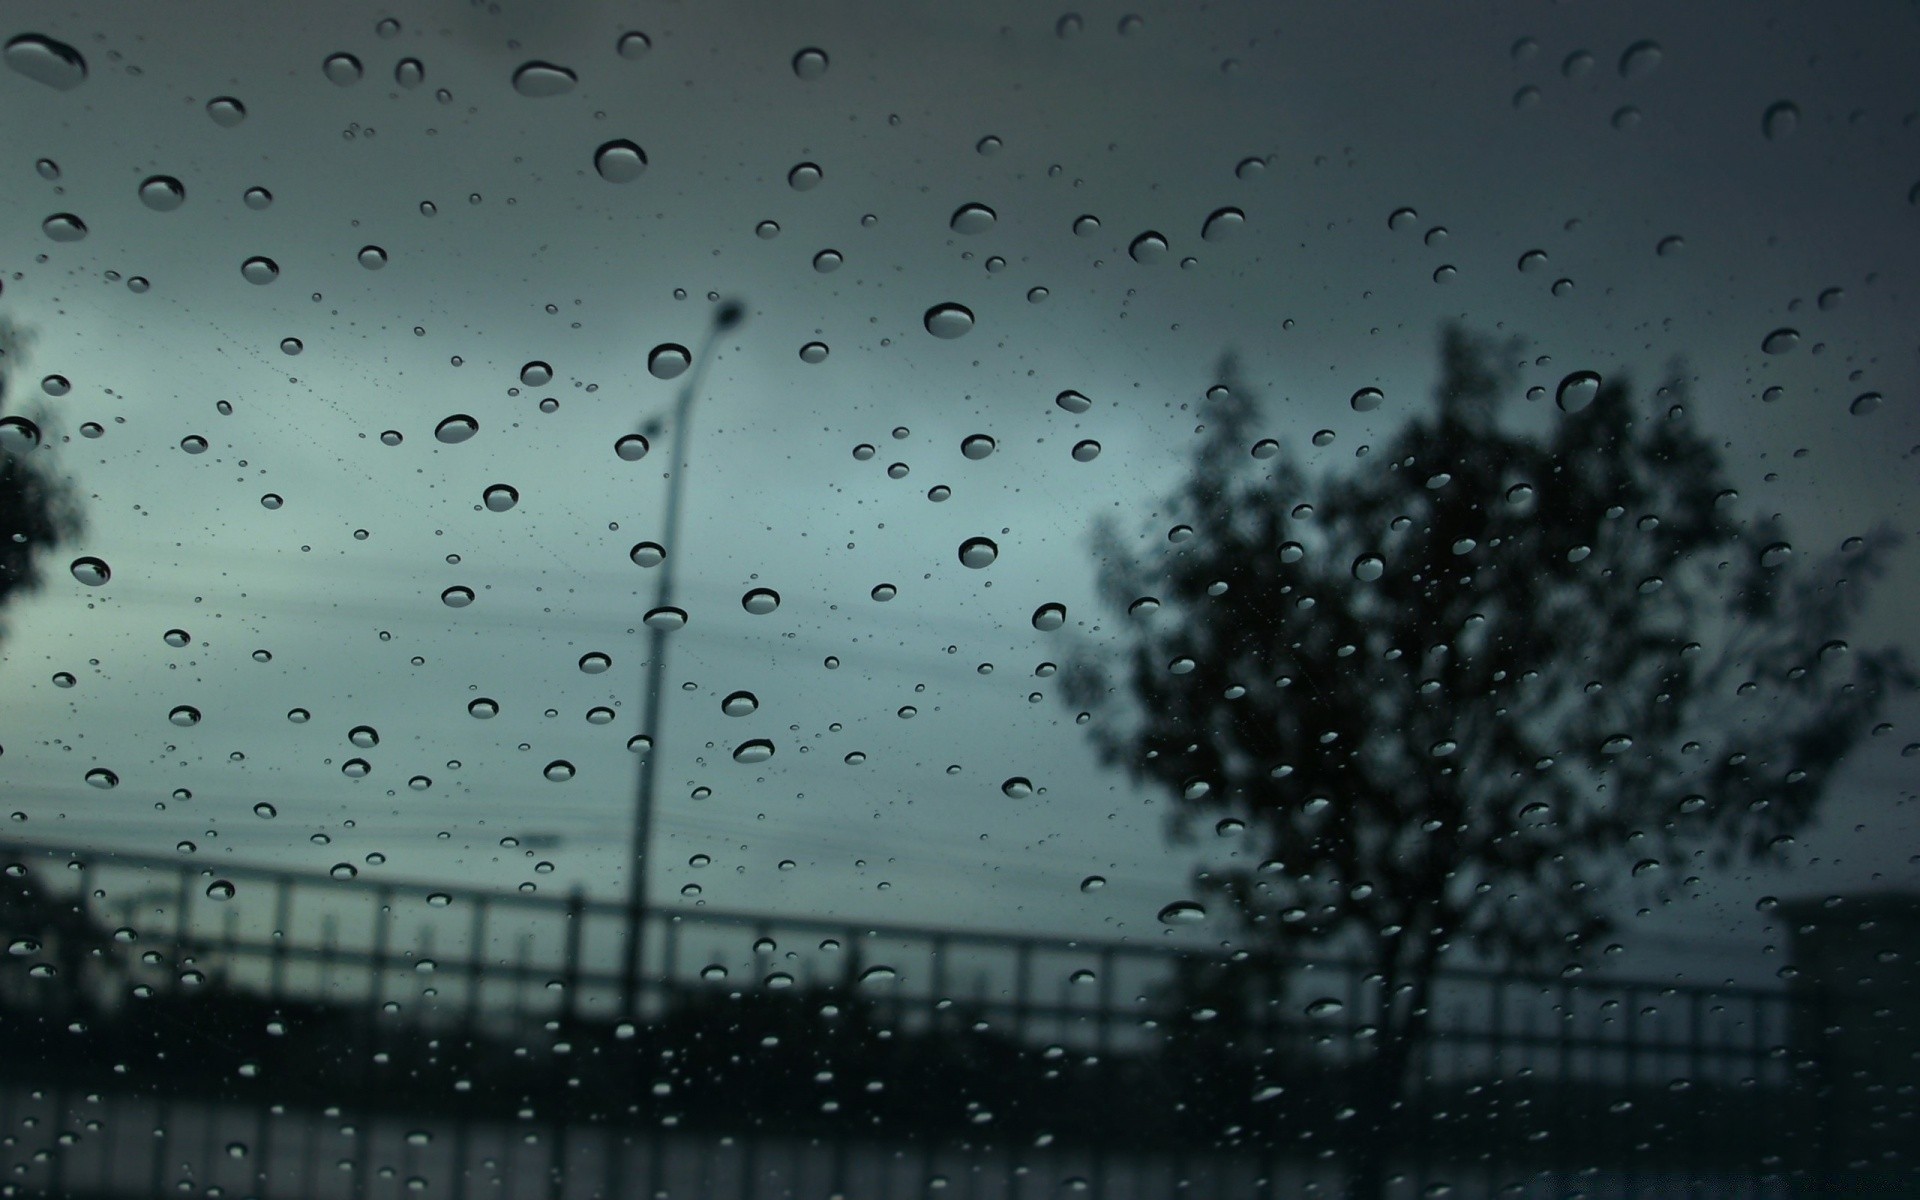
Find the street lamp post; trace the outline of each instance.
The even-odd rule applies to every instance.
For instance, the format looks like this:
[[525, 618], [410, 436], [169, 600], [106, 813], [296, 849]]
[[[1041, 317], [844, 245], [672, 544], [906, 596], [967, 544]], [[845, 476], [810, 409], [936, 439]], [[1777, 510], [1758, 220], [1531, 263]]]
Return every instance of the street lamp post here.
[[[622, 1001], [626, 1018], [633, 1020], [640, 1014], [640, 974], [643, 962], [657, 760], [661, 746], [662, 701], [668, 630], [664, 622], [649, 622], [649, 647], [644, 685], [641, 732], [653, 740], [640, 757], [628, 869], [627, 930], [622, 971]], [[672, 440], [662, 538], [666, 551], [660, 569], [651, 613], [671, 607], [673, 601], [682, 487], [687, 472], [686, 453], [690, 414], [717, 336], [738, 326], [744, 317], [742, 304], [730, 300], [715, 309], [711, 326], [686, 382], [678, 394], [672, 415]]]

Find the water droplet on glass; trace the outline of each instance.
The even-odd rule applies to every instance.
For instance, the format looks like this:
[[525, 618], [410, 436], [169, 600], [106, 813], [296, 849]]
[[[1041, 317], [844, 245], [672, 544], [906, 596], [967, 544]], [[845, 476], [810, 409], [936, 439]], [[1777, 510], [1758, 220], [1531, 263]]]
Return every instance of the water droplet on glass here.
[[475, 598], [475, 594], [472, 589], [464, 586], [452, 586], [443, 590], [441, 597], [443, 604], [451, 608], [463, 608], [472, 604]]
[[1865, 392], [1856, 397], [1849, 405], [1850, 414], [1856, 416], [1865, 416], [1877, 411], [1882, 407], [1883, 401], [1882, 394], [1875, 392]]
[[467, 414], [455, 414], [442, 420], [435, 428], [435, 438], [444, 444], [458, 444], [470, 439], [477, 433], [479, 427], [476, 419]]
[[794, 54], [792, 61], [793, 72], [799, 79], [809, 81], [816, 80], [822, 77], [828, 69], [829, 59], [826, 51], [816, 48], [805, 48]]
[[7, 66], [30, 79], [59, 90], [72, 90], [85, 81], [88, 69], [84, 57], [72, 46], [40, 34], [22, 34], [6, 42], [3, 56]]
[[1370, 582], [1379, 580], [1384, 574], [1384, 561], [1380, 556], [1370, 554], [1357, 557], [1352, 564], [1351, 570], [1354, 578], [1362, 582]]
[[818, 165], [810, 162], [803, 162], [791, 168], [788, 174], [788, 183], [795, 191], [808, 191], [818, 186], [823, 180], [823, 171]]
[[58, 213], [47, 217], [42, 223], [43, 233], [51, 240], [64, 243], [76, 242], [85, 238], [88, 232], [87, 226], [78, 216], [68, 213]]
[[987, 232], [995, 225], [997, 218], [995, 210], [983, 204], [975, 203], [968, 203], [957, 208], [950, 218], [950, 227], [954, 232], [965, 235], [975, 235]]
[[366, 759], [354, 758], [346, 761], [342, 766], [342, 773], [348, 777], [357, 779], [366, 777], [371, 771], [371, 765]]
[[670, 380], [685, 372], [691, 364], [691, 354], [685, 346], [674, 343], [663, 343], [652, 350], [648, 357], [648, 371], [657, 379]]
[[961, 337], [974, 327], [974, 315], [970, 309], [957, 303], [943, 303], [929, 308], [924, 315], [923, 321], [928, 332], [938, 338], [951, 340]]
[[829, 347], [825, 344], [817, 341], [804, 344], [799, 351], [799, 356], [802, 361], [811, 365], [816, 365], [825, 361], [829, 354]]
[[752, 692], [741, 690], [730, 693], [724, 698], [721, 705], [724, 714], [734, 717], [744, 717], [756, 711], [759, 705], [757, 698]]
[[1016, 776], [1007, 779], [1001, 784], [1001, 792], [1009, 798], [1018, 799], [1023, 799], [1031, 797], [1034, 790], [1030, 780], [1024, 777]]
[[645, 568], [657, 566], [663, 561], [666, 555], [665, 548], [657, 542], [643, 541], [634, 545], [629, 552], [630, 559], [635, 565]]
[[645, 152], [633, 141], [626, 139], [616, 139], [604, 143], [597, 148], [593, 157], [594, 168], [604, 181], [619, 184], [631, 182], [645, 172], [648, 162]]
[[53, 160], [46, 158], [36, 160], [36, 173], [42, 178], [49, 181], [56, 181], [61, 178], [61, 172], [57, 163]]
[[1066, 622], [1066, 609], [1063, 604], [1050, 602], [1039, 606], [1032, 615], [1031, 620], [1032, 626], [1037, 630], [1046, 632], [1060, 629]]
[[70, 572], [77, 581], [88, 586], [101, 586], [108, 582], [111, 577], [111, 569], [105, 561], [97, 557], [83, 556], [73, 559], [70, 565]]
[[234, 97], [218, 97], [207, 102], [205, 109], [211, 119], [217, 124], [225, 128], [232, 128], [239, 125], [246, 119], [247, 111], [243, 103]]
[[368, 245], [362, 247], [357, 253], [357, 262], [366, 270], [380, 270], [388, 263], [388, 253], [382, 248], [376, 245]]
[[773, 743], [767, 739], [751, 739], [737, 746], [732, 754], [734, 761], [745, 764], [755, 764], [764, 762], [773, 757], [775, 750]]
[[1797, 129], [1801, 116], [1800, 109], [1793, 101], [1782, 100], [1771, 105], [1763, 112], [1762, 127], [1764, 136], [1771, 141], [1781, 141], [1791, 136]]
[[139, 200], [149, 209], [159, 212], [169, 212], [179, 208], [185, 201], [186, 195], [184, 187], [178, 179], [163, 175], [154, 175], [141, 182], [138, 191]]
[[0, 452], [22, 454], [38, 446], [41, 439], [41, 431], [36, 423], [26, 418], [15, 416], [0, 418]]
[[1102, 448], [1100, 443], [1095, 440], [1087, 439], [1076, 443], [1071, 451], [1071, 457], [1076, 461], [1084, 463], [1093, 461], [1100, 453]]
[[288, 711], [287, 716], [288, 723], [299, 724], [304, 724], [311, 720], [311, 713], [306, 709], [296, 707]]
[[1556, 388], [1555, 403], [1562, 412], [1572, 413], [1583, 410], [1597, 398], [1602, 381], [1597, 372], [1583, 370], [1571, 373], [1563, 378]]
[[895, 585], [888, 583], [883, 583], [874, 586], [870, 591], [870, 598], [877, 602], [889, 602], [897, 596], [898, 590]]
[[359, 873], [358, 868], [349, 863], [339, 863], [330, 868], [329, 874], [335, 879], [344, 881], [354, 879]]
[[1644, 77], [1658, 67], [1663, 58], [1663, 50], [1659, 43], [1651, 40], [1643, 40], [1632, 43], [1622, 54], [1617, 68], [1622, 78], [1631, 79]]
[[279, 275], [278, 264], [271, 259], [259, 255], [245, 260], [241, 267], [241, 274], [247, 282], [257, 285], [264, 285], [273, 282]]
[[1129, 245], [1129, 255], [1135, 262], [1145, 265], [1151, 265], [1161, 260], [1168, 251], [1168, 244], [1164, 236], [1157, 232], [1149, 230], [1137, 236]]
[[993, 437], [983, 434], [974, 434], [962, 439], [961, 448], [963, 456], [971, 460], [981, 460], [991, 455], [997, 447], [997, 443]]
[[1207, 917], [1206, 909], [1200, 904], [1192, 901], [1176, 901], [1165, 906], [1159, 911], [1157, 919], [1163, 924], [1171, 926], [1197, 924]]
[[1066, 412], [1078, 415], [1089, 411], [1092, 406], [1092, 401], [1081, 393], [1071, 390], [1064, 390], [1056, 396], [1056, 405]]
[[1379, 408], [1385, 397], [1379, 388], [1366, 387], [1358, 390], [1350, 397], [1350, 405], [1353, 411], [1361, 413], [1371, 412]]
[[235, 885], [228, 880], [220, 879], [210, 883], [205, 890], [205, 894], [211, 899], [218, 902], [224, 902], [232, 899], [236, 893]]
[[983, 156], [991, 156], [998, 153], [1003, 144], [1002, 139], [991, 134], [980, 138], [975, 147], [977, 153]]
[[520, 95], [531, 98], [545, 98], [569, 93], [577, 86], [578, 77], [574, 71], [564, 67], [540, 61], [529, 61], [516, 68], [512, 76], [512, 87]]
[[190, 705], [180, 705], [173, 708], [169, 714], [169, 719], [172, 724], [182, 727], [191, 727], [197, 725], [201, 720], [201, 711]]
[[769, 588], [754, 588], [744, 594], [741, 601], [744, 611], [754, 615], [767, 615], [777, 610], [781, 603], [781, 598], [777, 591]]
[[490, 698], [480, 697], [469, 702], [467, 709], [470, 715], [478, 719], [490, 719], [497, 715], [499, 708], [498, 702]]
[[622, 436], [615, 443], [616, 456], [625, 461], [637, 461], [645, 457], [651, 448], [647, 438], [638, 434]]
[[1098, 232], [1101, 226], [1099, 218], [1091, 214], [1083, 214], [1075, 219], [1072, 224], [1072, 231], [1076, 236], [1089, 237]]
[[1344, 1010], [1344, 1003], [1336, 998], [1328, 997], [1322, 997], [1309, 1002], [1304, 1006], [1304, 1011], [1307, 1016], [1318, 1019], [1323, 1019], [1338, 1015]]
[[544, 777], [550, 781], [557, 782], [564, 782], [573, 778], [576, 772], [572, 763], [563, 759], [556, 759], [549, 763], [543, 770]]
[[643, 617], [643, 621], [651, 628], [670, 631], [684, 627], [688, 619], [686, 611], [674, 606], [659, 606], [649, 610]]
[[419, 59], [409, 57], [401, 60], [396, 64], [394, 75], [395, 82], [400, 86], [410, 88], [419, 86], [424, 80], [424, 66]]
[[1201, 231], [1201, 236], [1204, 241], [1218, 242], [1232, 236], [1242, 228], [1245, 222], [1245, 213], [1237, 207], [1223, 207], [1217, 209], [1206, 218]]
[[57, 397], [67, 395], [71, 389], [70, 381], [64, 376], [57, 374], [50, 374], [42, 378], [41, 385], [42, 389], [47, 395]]
[[998, 548], [995, 542], [985, 537], [972, 537], [963, 542], [959, 549], [959, 561], [966, 567], [977, 569], [983, 568], [994, 562], [998, 554]]
[[274, 819], [277, 815], [277, 809], [271, 803], [262, 801], [256, 803], [253, 807], [254, 814], [261, 819]]
[[836, 270], [842, 265], [844, 260], [842, 254], [836, 250], [826, 249], [817, 253], [812, 260], [813, 268], [820, 273], [830, 273]]
[[1792, 547], [1787, 542], [1774, 542], [1763, 548], [1759, 556], [1759, 562], [1762, 567], [1772, 569], [1785, 565], [1792, 557]]
[[580, 657], [577, 664], [580, 671], [589, 674], [596, 674], [603, 673], [611, 667], [611, 659], [609, 655], [603, 652], [590, 652]]
[[1785, 353], [1795, 348], [1798, 344], [1801, 336], [1798, 331], [1790, 328], [1779, 328], [1768, 333], [1763, 339], [1761, 346], [1763, 352], [1772, 355]]
[[117, 786], [119, 782], [117, 773], [105, 768], [95, 768], [86, 772], [84, 778], [89, 785], [104, 790], [111, 789]]

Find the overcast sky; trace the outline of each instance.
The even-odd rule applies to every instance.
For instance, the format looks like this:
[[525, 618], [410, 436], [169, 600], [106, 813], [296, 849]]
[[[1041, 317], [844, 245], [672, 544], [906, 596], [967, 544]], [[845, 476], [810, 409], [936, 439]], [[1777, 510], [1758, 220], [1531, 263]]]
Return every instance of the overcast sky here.
[[[302, 7], [208, 6], [188, 21], [138, 5], [9, 5], [0, 34], [53, 37], [85, 57], [85, 81], [62, 90], [27, 48], [0, 75], [0, 312], [35, 338], [8, 404], [45, 408], [50, 460], [85, 493], [88, 534], [12, 612], [0, 667], [0, 778], [18, 837], [321, 867], [382, 852], [385, 873], [512, 886], [535, 876], [501, 835], [558, 834], [546, 887], [620, 888], [652, 573], [628, 561], [633, 543], [660, 536], [667, 440], [628, 463], [613, 443], [667, 411], [681, 382], [648, 374], [655, 345], [699, 347], [717, 296], [743, 300], [748, 319], [720, 339], [694, 420], [678, 559], [687, 626], [672, 636], [655, 895], [726, 906], [1147, 936], [1203, 850], [1164, 844], [1165, 803], [1099, 767], [1039, 663], [1062, 660], [1069, 640], [1030, 627], [1036, 604], [1063, 601], [1081, 638], [1099, 641], [1088, 530], [1103, 515], [1148, 536], [1191, 447], [1197, 401], [1229, 348], [1267, 399], [1265, 432], [1331, 470], [1427, 407], [1443, 322], [1525, 337], [1532, 385], [1584, 368], [1654, 383], [1677, 357], [1751, 513], [1780, 514], [1809, 558], [1882, 521], [1915, 535], [1916, 345], [1920, 20], [1911, 9], [1628, 5], [1089, 5], [1063, 37], [1059, 11], [1018, 3], [865, 12], [783, 5]], [[1913, 884], [1916, 705], [1905, 699], [1848, 765], [1793, 877], [1723, 875], [1651, 932], [1748, 944], [1766, 935], [1758, 894]], [[1907, 643], [1920, 557], [1902, 550], [1858, 641]], [[621, 183], [595, 171], [595, 148], [623, 139], [644, 149], [645, 172]], [[513, 78], [530, 61], [571, 70], [571, 91], [526, 96]], [[923, 315], [950, 302], [976, 317], [964, 337], [931, 337]], [[156, 212], [140, 184], [160, 174], [184, 186], [185, 203]], [[106, 586], [76, 583], [64, 564], [82, 552], [112, 564]], [[984, 534], [1001, 548], [989, 569], [961, 567], [958, 544]], [[434, 429], [456, 413], [478, 420], [477, 436], [444, 445]], [[730, 750], [755, 736], [775, 742], [771, 761], [742, 766]], [[963, 204], [994, 210], [981, 233], [949, 227]], [[1209, 213], [1242, 210], [1231, 237], [1202, 239]], [[69, 212], [87, 237], [54, 241], [42, 221]], [[778, 590], [777, 612], [743, 611], [751, 587]], [[1028, 775], [1045, 794], [1011, 801], [999, 782]], [[1168, 244], [1158, 262], [1128, 254], [1147, 230]], [[481, 505], [491, 484], [518, 489], [511, 511]], [[238, 125], [209, 117], [215, 97], [245, 105]], [[759, 698], [751, 717], [720, 711], [737, 689]], [[1364, 385], [1388, 398], [1366, 415], [1346, 403]], [[1080, 416], [1053, 403], [1069, 387], [1094, 401]], [[278, 265], [269, 284], [244, 277], [254, 255]], [[997, 439], [985, 460], [961, 454], [971, 434]], [[1785, 354], [1761, 349], [1783, 327], [1801, 335]]]

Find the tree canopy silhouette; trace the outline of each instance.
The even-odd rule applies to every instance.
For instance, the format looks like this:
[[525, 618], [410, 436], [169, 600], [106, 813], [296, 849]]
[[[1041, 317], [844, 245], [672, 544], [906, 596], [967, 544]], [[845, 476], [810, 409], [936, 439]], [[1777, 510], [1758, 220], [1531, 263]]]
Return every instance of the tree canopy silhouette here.
[[1810, 563], [1769, 521], [1747, 522], [1715, 449], [1694, 427], [1679, 380], [1659, 389], [1658, 411], [1643, 414], [1623, 380], [1570, 375], [1555, 403], [1507, 419], [1517, 351], [1450, 328], [1442, 337], [1438, 403], [1345, 470], [1310, 471], [1273, 441], [1255, 442], [1256, 399], [1228, 359], [1205, 402], [1189, 475], [1162, 515], [1185, 540], [1098, 534], [1104, 593], [1125, 617], [1126, 665], [1116, 678], [1095, 668], [1081, 677], [1077, 700], [1127, 698], [1091, 726], [1105, 756], [1177, 798], [1178, 828], [1204, 814], [1243, 818], [1264, 862], [1202, 877], [1266, 946], [1356, 946], [1377, 974], [1373, 1129], [1395, 1108], [1442, 954], [1462, 943], [1505, 965], [1577, 953], [1630, 901], [1668, 895], [1703, 853], [1721, 860], [1777, 855], [1813, 814], [1833, 770], [1905, 669], [1894, 652], [1850, 650], [1843, 638], [1892, 539], [1877, 533]]
[[[39, 561], [44, 552], [80, 533], [81, 520], [67, 483], [49, 471], [40, 456], [46, 454], [38, 413], [10, 413], [7, 401], [9, 377], [18, 367], [27, 339], [15, 325], [0, 317], [0, 611], [19, 594], [32, 590], [40, 582]], [[5, 620], [0, 620], [0, 638], [6, 633]]]

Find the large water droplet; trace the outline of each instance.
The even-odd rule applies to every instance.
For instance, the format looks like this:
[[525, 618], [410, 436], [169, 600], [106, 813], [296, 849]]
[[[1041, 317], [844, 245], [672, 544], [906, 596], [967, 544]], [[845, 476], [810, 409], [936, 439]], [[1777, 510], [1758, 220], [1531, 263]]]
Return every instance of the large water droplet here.
[[1244, 226], [1245, 214], [1240, 208], [1228, 206], [1217, 209], [1206, 218], [1201, 231], [1202, 239], [1206, 241], [1220, 241], [1232, 236]]
[[1618, 70], [1622, 78], [1632, 79], [1646, 76], [1659, 66], [1664, 56], [1661, 44], [1651, 40], [1639, 40], [1627, 47], [1619, 59]]
[[572, 779], [576, 772], [574, 765], [569, 761], [562, 759], [556, 759], [547, 764], [543, 771], [543, 775], [547, 780], [555, 782], [564, 782]]
[[805, 48], [794, 54], [792, 61], [793, 72], [799, 79], [808, 81], [817, 80], [825, 74], [829, 65], [829, 57], [825, 51], [817, 48]]
[[1097, 440], [1088, 439], [1077, 442], [1071, 450], [1071, 457], [1078, 462], [1090, 462], [1097, 458], [1103, 448]]
[[78, 87], [87, 78], [87, 65], [83, 56], [72, 46], [40, 34], [22, 34], [11, 39], [5, 45], [4, 60], [9, 67], [30, 79], [63, 91]]
[[191, 727], [197, 725], [202, 720], [202, 714], [196, 707], [189, 705], [180, 705], [173, 708], [169, 714], [169, 721], [174, 725], [182, 727]]
[[499, 713], [499, 704], [495, 700], [485, 697], [480, 697], [469, 702], [467, 709], [470, 715], [478, 719], [491, 719]]
[[1370, 582], [1379, 580], [1384, 574], [1384, 560], [1378, 555], [1368, 554], [1357, 557], [1353, 562], [1351, 569], [1354, 578], [1362, 582]]
[[1785, 353], [1795, 348], [1799, 343], [1801, 336], [1798, 331], [1791, 328], [1779, 328], [1768, 333], [1763, 339], [1761, 347], [1764, 353], [1775, 355]]
[[970, 332], [974, 325], [974, 314], [965, 306], [951, 302], [933, 306], [926, 311], [923, 319], [926, 330], [935, 337], [949, 340], [958, 338]]
[[356, 261], [366, 270], [380, 270], [387, 264], [389, 256], [383, 247], [375, 245], [365, 245], [357, 252]]
[[43, 233], [51, 240], [64, 243], [82, 240], [87, 236], [88, 228], [79, 216], [69, 213], [56, 213], [45, 218], [42, 223]]
[[360, 758], [352, 758], [342, 764], [342, 774], [350, 778], [358, 779], [366, 777], [371, 771], [371, 765], [367, 760]]
[[1199, 903], [1192, 901], [1177, 901], [1164, 906], [1159, 912], [1157, 918], [1162, 924], [1171, 926], [1196, 924], [1204, 920], [1207, 915], [1206, 909]]
[[1762, 126], [1764, 136], [1770, 141], [1781, 141], [1789, 137], [1796, 131], [1800, 121], [1801, 113], [1797, 105], [1791, 101], [1781, 100], [1769, 106], [1763, 113]]
[[177, 209], [184, 203], [186, 196], [184, 187], [179, 180], [170, 176], [156, 175], [148, 178], [139, 185], [138, 196], [142, 203], [152, 211], [167, 212]]
[[435, 428], [435, 438], [444, 444], [458, 444], [470, 439], [477, 433], [479, 427], [476, 419], [466, 414], [454, 414], [442, 420]]
[[596, 674], [603, 673], [611, 667], [611, 658], [607, 653], [595, 651], [586, 653], [579, 658], [577, 664], [580, 671], [587, 674]]
[[870, 591], [870, 598], [877, 602], [885, 603], [890, 601], [896, 597], [898, 593], [897, 587], [890, 583], [881, 583], [873, 587]]
[[747, 740], [733, 750], [732, 756], [735, 761], [746, 764], [755, 764], [764, 762], [773, 757], [775, 750], [773, 743], [766, 738]]
[[410, 88], [419, 86], [424, 80], [424, 66], [419, 59], [409, 57], [401, 60], [396, 64], [394, 75], [395, 82], [400, 86]]
[[1350, 396], [1350, 406], [1354, 412], [1365, 413], [1378, 409], [1385, 399], [1381, 389], [1370, 387], [1363, 387]]
[[823, 171], [818, 165], [810, 162], [803, 162], [791, 168], [788, 174], [788, 182], [790, 187], [797, 191], [809, 191], [818, 186], [823, 180]]
[[959, 548], [959, 561], [966, 567], [977, 569], [983, 568], [993, 563], [998, 556], [998, 548], [995, 542], [985, 537], [972, 537], [963, 542]]
[[344, 881], [356, 878], [359, 872], [357, 867], [349, 863], [343, 863], [335, 864], [328, 872], [333, 879]]
[[1136, 262], [1145, 265], [1149, 265], [1159, 262], [1168, 252], [1168, 244], [1166, 238], [1156, 231], [1149, 230], [1137, 236], [1129, 245], [1129, 255]]
[[77, 581], [88, 586], [102, 586], [111, 579], [111, 569], [105, 561], [97, 557], [83, 556], [74, 559], [70, 564], [70, 572]]
[[483, 493], [483, 506], [492, 512], [504, 512], [510, 510], [518, 503], [519, 493], [512, 485], [496, 484], [487, 487]]
[[1071, 227], [1074, 234], [1080, 237], [1091, 237], [1101, 229], [1101, 222], [1097, 216], [1090, 214], [1083, 214], [1074, 220]]
[[995, 210], [983, 204], [975, 203], [966, 203], [956, 209], [950, 218], [950, 227], [954, 232], [965, 235], [975, 235], [987, 232], [995, 225], [997, 218]]
[[663, 343], [652, 350], [648, 357], [648, 369], [650, 374], [659, 379], [666, 380], [675, 378], [686, 371], [691, 363], [691, 354], [685, 346], [674, 343]]
[[117, 786], [119, 782], [117, 773], [105, 768], [95, 768], [85, 772], [85, 781], [91, 786], [104, 790], [111, 789]]
[[820, 273], [830, 273], [838, 269], [844, 262], [843, 256], [839, 251], [831, 249], [824, 249], [816, 254], [812, 261], [813, 268]]
[[1849, 405], [1850, 414], [1856, 416], [1865, 416], [1877, 411], [1883, 406], [1883, 396], [1877, 392], [1865, 392], [1856, 397]]
[[997, 442], [991, 436], [983, 434], [974, 434], [962, 439], [961, 448], [963, 456], [971, 460], [981, 460], [991, 455], [997, 447]]
[[1089, 411], [1092, 405], [1092, 400], [1080, 393], [1071, 389], [1060, 392], [1056, 397], [1056, 405], [1066, 412], [1078, 415]]
[[751, 714], [757, 710], [759, 703], [756, 696], [750, 691], [740, 690], [731, 693], [724, 698], [721, 705], [724, 714], [734, 717], [743, 717]]
[[217, 97], [208, 102], [205, 109], [209, 116], [216, 124], [226, 128], [232, 128], [239, 125], [246, 119], [247, 111], [243, 103], [234, 97]]
[[616, 43], [616, 53], [622, 58], [630, 61], [642, 58], [650, 51], [652, 45], [650, 37], [646, 33], [639, 31], [629, 31], [620, 35]]
[[1079, 890], [1083, 893], [1089, 893], [1105, 888], [1107, 881], [1103, 876], [1095, 874], [1084, 877], [1079, 886]]
[[635, 544], [629, 551], [630, 560], [636, 565], [645, 568], [655, 567], [665, 560], [666, 550], [659, 542], [643, 541]]
[[816, 365], [825, 361], [829, 355], [830, 349], [825, 343], [815, 341], [804, 344], [799, 351], [799, 356], [802, 361], [810, 365]]
[[615, 443], [616, 456], [625, 461], [637, 461], [645, 457], [651, 448], [647, 438], [638, 434], [622, 436]]
[[1418, 220], [1418, 214], [1415, 209], [1408, 207], [1403, 207], [1392, 211], [1387, 220], [1389, 230], [1398, 230], [1410, 227]]
[[658, 606], [648, 611], [643, 618], [644, 623], [652, 628], [669, 631], [681, 629], [687, 623], [688, 615], [685, 610], [674, 606]]
[[1015, 776], [1004, 780], [1001, 786], [1002, 793], [1009, 798], [1018, 799], [1023, 799], [1031, 797], [1034, 790], [1031, 781], [1025, 777]]
[[523, 97], [544, 98], [566, 94], [574, 90], [578, 83], [578, 75], [568, 68], [540, 61], [529, 61], [516, 68], [512, 76], [512, 88]]
[[1580, 411], [1590, 405], [1598, 395], [1602, 382], [1601, 378], [1596, 372], [1584, 370], [1571, 373], [1563, 378], [1556, 388], [1555, 403], [1561, 411], [1571, 413]]
[[472, 589], [464, 586], [452, 586], [443, 590], [441, 598], [444, 605], [451, 608], [463, 608], [472, 604], [475, 598], [475, 594]]
[[593, 161], [597, 173], [606, 181], [619, 184], [631, 182], [644, 173], [648, 164], [647, 156], [637, 144], [627, 139], [615, 139], [602, 144], [595, 150]]
[[1044, 632], [1058, 630], [1066, 623], [1066, 609], [1064, 605], [1056, 602], [1051, 602], [1039, 606], [1032, 615], [1031, 622], [1035, 629]]
[[279, 268], [275, 260], [262, 256], [255, 256], [244, 260], [241, 266], [241, 274], [247, 282], [257, 285], [265, 285], [274, 281], [279, 276]]
[[1759, 563], [1763, 568], [1774, 569], [1785, 565], [1792, 558], [1792, 546], [1785, 542], [1774, 542], [1763, 548], [1759, 556]]
[[767, 615], [777, 610], [781, 602], [781, 596], [773, 589], [761, 587], [751, 589], [743, 595], [741, 602], [744, 611], [754, 615]]
[[22, 454], [38, 446], [41, 439], [41, 429], [32, 421], [26, 417], [11, 416], [0, 419], [0, 452]]
[[358, 82], [363, 77], [363, 68], [359, 59], [350, 54], [342, 52], [330, 55], [323, 61], [322, 70], [326, 78], [337, 86], [347, 86]]

